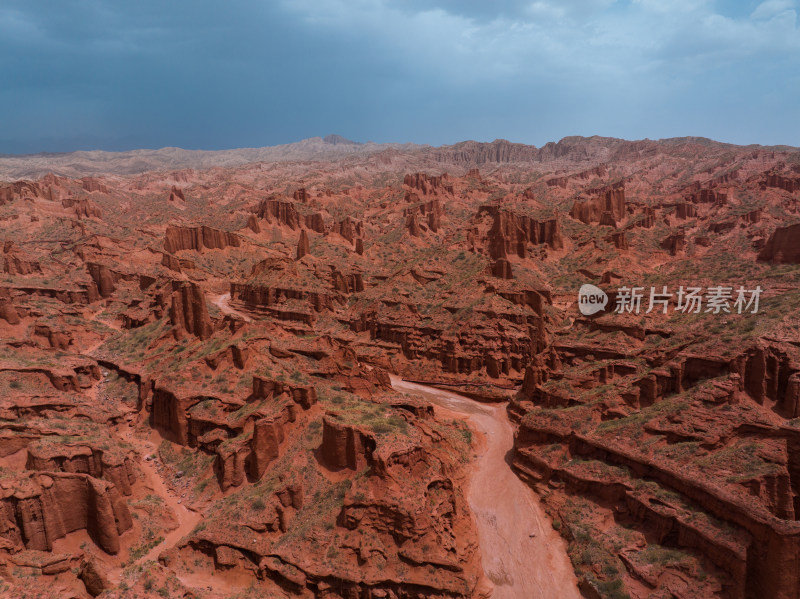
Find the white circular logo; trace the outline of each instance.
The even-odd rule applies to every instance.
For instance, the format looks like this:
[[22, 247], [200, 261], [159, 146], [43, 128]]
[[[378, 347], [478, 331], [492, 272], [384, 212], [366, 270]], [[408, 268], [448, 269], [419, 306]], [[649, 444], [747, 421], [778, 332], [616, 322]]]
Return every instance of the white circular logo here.
[[580, 287], [578, 298], [578, 302], [579, 310], [583, 315], [588, 316], [592, 315], [604, 310], [608, 302], [608, 297], [603, 290], [591, 284], [585, 284]]

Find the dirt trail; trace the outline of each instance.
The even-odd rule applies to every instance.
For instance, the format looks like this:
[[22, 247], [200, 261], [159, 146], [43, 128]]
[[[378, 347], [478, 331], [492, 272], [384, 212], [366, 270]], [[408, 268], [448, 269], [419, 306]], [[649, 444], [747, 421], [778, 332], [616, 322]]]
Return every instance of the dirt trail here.
[[403, 381], [392, 376], [392, 385], [396, 390], [422, 397], [448, 410], [466, 415], [472, 428], [486, 436], [485, 452], [477, 459], [471, 478], [469, 493], [469, 501], [477, 522], [484, 571], [495, 586], [491, 599], [580, 599], [577, 583], [564, 541], [552, 527], [535, 493], [515, 475], [506, 461], [506, 456], [513, 446], [514, 429], [507, 416], [505, 406], [486, 405], [450, 392]]
[[[174, 546], [179, 540], [193, 530], [200, 521], [202, 516], [198, 513], [190, 510], [182, 504], [182, 500], [170, 491], [165, 484], [161, 476], [156, 469], [152, 461], [142, 459], [139, 464], [155, 494], [160, 497], [174, 514], [178, 521], [178, 527], [167, 534], [162, 542], [152, 548], [149, 552], [138, 559], [136, 563], [140, 563], [149, 560], [157, 560], [159, 554], [163, 551]], [[137, 447], [142, 456], [155, 453], [156, 448], [154, 444], [148, 441], [142, 441], [127, 431], [124, 436], [126, 441]]]
[[215, 297], [211, 300], [223, 313], [230, 314], [234, 314], [239, 316], [246, 322], [252, 322], [253, 318], [229, 306], [229, 302], [231, 298], [230, 293], [226, 293]]

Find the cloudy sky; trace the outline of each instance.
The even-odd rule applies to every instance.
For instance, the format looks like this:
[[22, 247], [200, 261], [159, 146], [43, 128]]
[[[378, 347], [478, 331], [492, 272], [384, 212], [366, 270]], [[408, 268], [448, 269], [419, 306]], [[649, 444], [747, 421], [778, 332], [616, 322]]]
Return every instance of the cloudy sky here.
[[488, 141], [499, 138], [538, 145], [570, 135], [602, 135], [634, 139], [697, 135], [737, 143], [800, 145], [800, 35], [797, 0], [390, 0], [144, 0], [117, 2], [105, 0], [2, 0], [0, 10], [0, 153], [102, 149], [117, 150], [171, 146], [199, 149], [269, 146], [333, 132], [358, 141], [446, 144], [467, 139]]

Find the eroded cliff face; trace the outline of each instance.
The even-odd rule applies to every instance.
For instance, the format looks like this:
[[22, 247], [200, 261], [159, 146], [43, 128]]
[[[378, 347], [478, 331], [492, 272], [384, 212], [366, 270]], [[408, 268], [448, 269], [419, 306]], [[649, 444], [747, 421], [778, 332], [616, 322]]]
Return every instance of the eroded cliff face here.
[[793, 193], [800, 190], [800, 177], [793, 174], [788, 176], [784, 173], [776, 172], [766, 174], [763, 181], [763, 186], [781, 189], [789, 193]]
[[45, 438], [38, 439], [27, 446], [26, 469], [47, 472], [61, 472], [87, 474], [95, 478], [101, 478], [113, 484], [117, 491], [126, 496], [130, 496], [136, 480], [136, 473], [133, 455], [113, 448], [105, 449], [89, 444], [84, 445], [80, 444], [53, 443]]
[[[574, 544], [600, 552], [610, 569], [623, 564], [632, 575], [656, 591], [673, 584], [670, 561], [683, 568], [704, 568], [719, 572], [716, 590], [698, 581], [683, 586], [687, 591], [738, 597], [770, 596], [793, 597], [800, 591], [800, 579], [783, 569], [800, 547], [800, 532], [796, 512], [798, 488], [794, 455], [799, 432], [780, 418], [795, 419], [799, 355], [778, 345], [759, 343], [736, 354], [699, 355], [685, 350], [670, 356], [651, 355], [633, 331], [607, 321], [604, 331], [626, 331], [632, 346], [597, 356], [591, 346], [554, 345], [547, 358], [529, 367], [511, 410], [520, 420], [514, 464], [521, 476], [542, 491], [549, 486], [547, 503], [552, 515], [575, 535], [588, 535]], [[599, 532], [600, 521], [610, 509], [619, 524], [629, 529], [652, 531], [643, 550], [642, 537], [630, 538], [618, 530]], [[584, 579], [588, 587], [601, 588], [605, 578], [588, 572]], [[597, 504], [596, 516], [579, 519], [574, 510]], [[646, 565], [661, 554], [665, 565], [655, 571]], [[596, 355], [588, 371], [584, 366], [588, 355]], [[666, 548], [677, 547], [685, 554], [670, 554]], [[762, 414], [755, 406], [767, 408]]]
[[[616, 222], [623, 219], [626, 215], [625, 189], [623, 184], [616, 184], [610, 187], [588, 192], [591, 197], [586, 199], [576, 201], [570, 212], [570, 216], [587, 224], [594, 222], [616, 226]], [[606, 222], [602, 222], [605, 218]]]
[[[800, 380], [797, 231], [800, 209], [796, 152], [721, 146], [689, 139], [670, 143], [570, 138], [538, 149], [504, 142], [351, 157], [345, 161], [74, 179], [54, 176], [0, 185], [0, 218], [11, 224], [0, 239], [4, 280], [0, 288], [0, 576], [13, 594], [55, 592], [74, 597], [158, 593], [221, 599], [240, 594], [281, 597], [460, 598], [487, 596], [492, 584], [514, 586], [489, 567], [465, 493], [486, 441], [455, 413], [392, 389], [390, 374], [502, 405], [517, 429], [509, 466], [538, 494], [567, 546], [575, 571], [561, 581], [591, 597], [796, 597], [800, 502]], [[612, 311], [626, 287], [643, 287], [641, 310], [582, 316], [576, 302], [577, 290], [587, 282], [605, 290]], [[724, 310], [678, 310], [678, 289], [719, 287], [730, 290]], [[749, 292], [762, 287], [758, 313], [735, 303], [739, 287]], [[649, 309], [650, 287], [668, 290], [667, 310]], [[530, 544], [546, 542], [534, 529]]]
[[[356, 424], [342, 422], [339, 416], [329, 413], [323, 417], [322, 443], [316, 451], [322, 471], [345, 482], [337, 486], [335, 497], [318, 496], [319, 481], [290, 473], [275, 483], [263, 481], [255, 485], [265, 509], [241, 522], [224, 522], [216, 510], [209, 514], [207, 529], [196, 532], [183, 542], [178, 555], [205, 555], [219, 569], [247, 571], [290, 593], [312, 592], [320, 596], [330, 596], [332, 592], [372, 597], [412, 595], [422, 597], [472, 597], [477, 584], [476, 539], [470, 528], [468, 509], [453, 462], [441, 460], [427, 436], [434, 431], [423, 421], [399, 419], [409, 430], [422, 431], [399, 443]], [[282, 535], [292, 538], [292, 530], [310, 517], [321, 517], [327, 524], [316, 531], [316, 549], [298, 551], [294, 541], [281, 542]], [[254, 543], [248, 540], [255, 530], [261, 532]]]
[[336, 222], [332, 228], [332, 232], [337, 233], [352, 243], [354, 243], [358, 237], [359, 238], [363, 237], [364, 231], [364, 223], [360, 220], [356, 220], [351, 217], [348, 217]]
[[294, 202], [277, 198], [271, 198], [262, 201], [255, 207], [254, 211], [257, 217], [264, 220], [286, 226], [293, 230], [304, 227], [319, 233], [325, 233], [327, 230], [321, 213], [301, 213]]
[[192, 282], [173, 285], [174, 290], [171, 296], [171, 304], [169, 312], [169, 317], [177, 336], [181, 336], [188, 333], [202, 339], [207, 339], [212, 333], [212, 324], [208, 312], [204, 293], [200, 287]]
[[759, 260], [767, 261], [773, 263], [791, 263], [796, 264], [800, 263], [800, 223], [790, 226], [777, 228], [770, 236], [765, 245], [758, 256]]
[[82, 198], [78, 199], [74, 198], [64, 198], [62, 201], [62, 207], [72, 209], [75, 216], [79, 218], [102, 218], [102, 212], [92, 201], [87, 198]]
[[419, 191], [424, 195], [440, 193], [453, 193], [453, 186], [448, 184], [449, 178], [446, 173], [439, 176], [430, 176], [425, 173], [406, 174], [403, 179], [403, 184], [412, 189]]
[[355, 427], [346, 425], [340, 421], [340, 417], [335, 413], [330, 413], [323, 420], [323, 437], [320, 452], [321, 459], [328, 468], [335, 470], [346, 468], [355, 471], [359, 471], [373, 463], [373, 454], [376, 444], [375, 439], [368, 433]]
[[94, 263], [87, 263], [87, 269], [91, 277], [97, 288], [97, 292], [101, 297], [106, 298], [110, 296], [115, 291], [114, 277], [109, 268], [105, 265]]
[[228, 247], [238, 247], [240, 243], [240, 237], [234, 233], [217, 229], [204, 225], [197, 227], [187, 227], [168, 225], [164, 237], [164, 249], [169, 253], [174, 253], [183, 250], [193, 250], [201, 253], [204, 249], [222, 249]]
[[523, 258], [527, 257], [530, 245], [546, 244], [550, 249], [562, 249], [564, 245], [557, 219], [538, 221], [530, 217], [513, 213], [507, 210], [500, 210], [492, 206], [482, 206], [477, 214], [478, 218], [485, 214], [490, 216], [493, 220], [488, 235], [487, 243], [490, 257], [497, 259], [513, 255]]
[[305, 229], [301, 231], [300, 239], [298, 243], [296, 257], [298, 260], [302, 258], [310, 252], [310, 244], [307, 232], [306, 233]]
[[119, 535], [132, 527], [131, 517], [126, 504], [113, 484], [82, 474], [51, 473], [29, 474], [31, 475], [3, 482], [1, 499], [2, 505], [2, 538], [15, 549], [52, 550], [54, 542], [72, 532], [85, 529], [100, 548], [113, 555], [120, 551]]

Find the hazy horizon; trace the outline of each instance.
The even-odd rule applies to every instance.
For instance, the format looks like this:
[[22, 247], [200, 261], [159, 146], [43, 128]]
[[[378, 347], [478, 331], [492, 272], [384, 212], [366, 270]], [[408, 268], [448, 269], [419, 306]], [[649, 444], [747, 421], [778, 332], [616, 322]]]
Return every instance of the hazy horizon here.
[[[433, 149], [452, 146], [467, 142], [486, 143], [503, 142], [540, 148], [550, 143], [559, 143], [566, 139], [574, 138], [591, 139], [595, 137], [606, 139], [615, 139], [627, 142], [648, 141], [661, 142], [684, 139], [702, 139], [710, 142], [741, 147], [783, 147], [793, 149], [800, 147], [787, 144], [761, 144], [757, 143], [741, 144], [693, 135], [665, 137], [656, 139], [644, 138], [638, 139], [622, 138], [610, 136], [594, 136], [570, 135], [557, 139], [549, 140], [541, 144], [531, 144], [524, 142], [499, 138], [488, 140], [462, 139], [451, 143], [438, 145], [403, 141], [374, 142], [373, 140], [360, 141], [341, 136], [347, 141], [360, 146], [366, 146], [370, 144], [385, 146], [390, 145], [404, 146], [410, 145], [422, 148], [428, 147]], [[285, 143], [260, 146], [210, 148], [189, 148], [177, 146], [167, 146], [147, 148], [143, 147], [117, 150], [106, 150], [95, 148], [81, 148], [65, 151], [52, 151], [13, 153], [0, 153], [0, 157], [10, 158], [30, 156], [51, 155], [62, 155], [83, 152], [87, 153], [96, 152], [114, 153], [123, 154], [133, 152], [158, 152], [168, 150], [178, 150], [192, 152], [227, 152], [241, 150], [256, 150], [291, 145], [318, 139], [323, 140], [325, 135], [318, 135]]]

